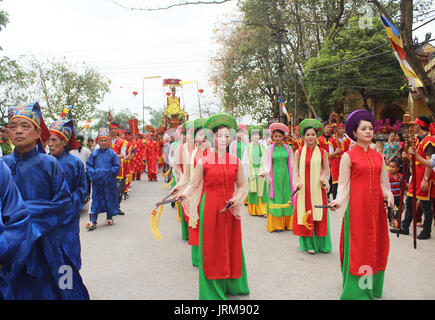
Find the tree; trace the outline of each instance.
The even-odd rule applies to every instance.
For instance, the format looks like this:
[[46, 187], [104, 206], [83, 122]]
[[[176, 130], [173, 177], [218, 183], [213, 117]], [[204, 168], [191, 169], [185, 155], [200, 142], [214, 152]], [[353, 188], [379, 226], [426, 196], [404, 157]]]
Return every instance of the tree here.
[[122, 4], [117, 1], [111, 1], [115, 4], [125, 9], [134, 10], [149, 11], [153, 11], [166, 10], [177, 7], [193, 5], [216, 4], [220, 4], [232, 1], [233, 0], [220, 0], [198, 1], [180, 1], [176, 2], [171, 0], [169, 1], [159, 1], [159, 5], [157, 6], [152, 7], [148, 6], [140, 7], [133, 7], [127, 6]]
[[146, 106], [145, 109], [148, 110], [150, 115], [151, 115], [151, 119], [150, 119], [148, 124], [153, 127], [156, 128], [160, 127], [162, 125], [162, 121], [164, 116], [164, 108], [163, 108], [156, 110], [150, 107]]
[[317, 57], [307, 60], [305, 66], [306, 82], [310, 100], [317, 105], [322, 117], [326, 118], [336, 107], [343, 97], [355, 92], [359, 92], [363, 99], [365, 108], [371, 111], [367, 103], [367, 93], [372, 92], [382, 92], [382, 95], [388, 99], [393, 100], [400, 97], [404, 92], [399, 89], [405, 85], [403, 73], [397, 66], [397, 60], [387, 45], [389, 44], [385, 40], [385, 31], [380, 19], [375, 19], [371, 28], [362, 29], [359, 25], [359, 17], [355, 17], [349, 20], [349, 25], [339, 31], [334, 40], [326, 40]]
[[7, 57], [2, 57], [0, 60], [0, 114], [2, 122], [7, 122], [7, 114], [9, 107], [10, 107], [26, 103], [29, 101], [29, 94], [26, 88], [28, 88], [31, 84], [31, 79], [18, 63], [18, 62]]
[[[432, 1], [428, 0], [412, 1], [414, 0], [393, 0], [389, 1], [367, 0], [378, 8], [381, 13], [385, 15], [387, 19], [394, 23], [397, 21], [397, 26], [403, 42], [404, 51], [406, 52], [406, 59], [407, 61], [421, 81], [423, 85], [423, 89], [429, 109], [435, 114], [435, 84], [425, 71], [415, 51], [415, 45], [412, 38], [414, 17], [415, 11], [422, 16], [426, 16], [423, 11], [429, 12], [427, 9], [432, 7]], [[399, 10], [396, 16], [390, 14], [388, 8], [388, 3], [392, 2], [399, 5]]]
[[[351, 1], [345, 6], [343, 0], [274, 1], [255, 0], [239, 1], [241, 18], [229, 25], [225, 25], [218, 30], [218, 39], [222, 45], [222, 49], [216, 56], [212, 69], [213, 79], [217, 86], [216, 91], [221, 98], [226, 109], [235, 111], [235, 115], [253, 114], [256, 119], [263, 119], [269, 116], [282, 116], [278, 96], [282, 99], [290, 112], [297, 106], [299, 112], [316, 116], [317, 112], [316, 106], [311, 103], [304, 82], [304, 60], [316, 56], [321, 48], [326, 37], [334, 38], [336, 32], [349, 17], [357, 10], [356, 1]], [[303, 95], [297, 95], [299, 85], [302, 90]]]
[[[9, 22], [9, 17], [7, 12], [3, 10], [0, 10], [0, 32], [2, 29], [2, 27], [6, 27], [6, 26]], [[0, 45], [0, 47], [0, 52], [2, 49]], [[1, 3], [4, 0], [0, 0]]]
[[39, 61], [35, 59], [30, 61], [29, 73], [30, 77], [34, 79], [34, 85], [32, 89], [34, 99], [41, 103], [44, 117], [54, 120], [59, 118], [63, 109], [68, 106], [74, 105], [69, 116], [77, 122], [87, 120], [92, 115], [95, 110], [96, 105], [101, 103], [105, 94], [109, 92], [110, 80], [105, 77], [92, 67], [84, 63], [80, 65], [74, 65], [68, 62], [64, 58], [59, 60], [53, 59], [48, 59], [44, 61]]

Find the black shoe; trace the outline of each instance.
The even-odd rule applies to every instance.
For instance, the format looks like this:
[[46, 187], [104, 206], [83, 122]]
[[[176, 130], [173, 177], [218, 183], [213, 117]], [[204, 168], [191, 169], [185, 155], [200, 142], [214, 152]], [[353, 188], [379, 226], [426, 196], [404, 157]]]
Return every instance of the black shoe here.
[[430, 236], [432, 235], [428, 234], [421, 232], [417, 237], [417, 239], [422, 240], [430, 239], [432, 237]]
[[390, 228], [390, 232], [394, 233], [398, 234], [397, 233], [405, 235], [409, 235], [409, 231], [407, 231], [401, 228], [400, 230], [394, 228]]
[[125, 213], [123, 211], [119, 210], [118, 215], [125, 215]]

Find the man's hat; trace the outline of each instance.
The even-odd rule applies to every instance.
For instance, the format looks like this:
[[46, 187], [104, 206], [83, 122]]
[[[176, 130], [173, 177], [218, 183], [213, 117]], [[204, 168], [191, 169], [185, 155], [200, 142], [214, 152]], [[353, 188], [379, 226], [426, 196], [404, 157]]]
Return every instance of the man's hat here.
[[71, 119], [67, 119], [69, 120], [58, 120], [51, 124], [49, 128], [50, 133], [55, 135], [62, 139], [64, 139], [68, 141], [68, 142], [67, 146], [69, 151], [70, 150], [76, 149], [81, 146], [80, 145], [80, 144], [77, 140], [75, 135], [74, 128], [73, 120]]
[[96, 140], [103, 138], [109, 138], [110, 140], [110, 132], [108, 128], [102, 127], [104, 128], [99, 128], [98, 130], [98, 134]]
[[18, 106], [9, 108], [8, 113], [9, 123], [16, 118], [23, 118], [29, 120], [32, 124], [41, 129], [40, 141], [38, 143], [39, 150], [41, 153], [45, 153], [44, 149], [41, 142], [46, 142], [50, 135], [50, 133], [43, 119], [42, 114], [39, 103], [37, 102], [31, 104]]
[[430, 134], [433, 136], [434, 134], [435, 136], [435, 122], [432, 122], [429, 127]]

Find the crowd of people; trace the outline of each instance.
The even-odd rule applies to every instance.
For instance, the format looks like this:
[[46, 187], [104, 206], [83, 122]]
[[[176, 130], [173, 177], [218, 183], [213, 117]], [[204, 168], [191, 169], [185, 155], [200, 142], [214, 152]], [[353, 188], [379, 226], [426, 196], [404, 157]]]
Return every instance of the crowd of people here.
[[[170, 165], [175, 177], [172, 193], [181, 221], [181, 238], [191, 245], [192, 265], [199, 268], [199, 299], [226, 299], [228, 295], [250, 294], [243, 251], [240, 220], [242, 207], [246, 205], [250, 216], [266, 217], [265, 228], [269, 233], [290, 230], [299, 237], [300, 250], [309, 254], [332, 252], [329, 221], [329, 214], [335, 212], [343, 216], [339, 250], [343, 284], [341, 299], [372, 299], [382, 297], [384, 277], [389, 253], [389, 239], [388, 220], [397, 222], [389, 231], [396, 233], [409, 234], [408, 228], [412, 218], [409, 205], [414, 191], [410, 188], [405, 196], [400, 197], [402, 160], [410, 157], [410, 150], [404, 150], [404, 143], [396, 142], [396, 134], [391, 134], [383, 153], [374, 141], [374, 116], [366, 110], [357, 110], [349, 115], [344, 123], [322, 123], [316, 119], [305, 119], [292, 129], [281, 123], [273, 123], [267, 128], [257, 125], [246, 127], [227, 114], [216, 114], [207, 119], [189, 120], [177, 129]], [[424, 213], [424, 227], [417, 239], [429, 239], [433, 217], [430, 199], [434, 199], [435, 125], [426, 117], [420, 116], [415, 119], [416, 139], [418, 201]], [[401, 200], [406, 202], [405, 220], [399, 224], [393, 209]], [[367, 266], [374, 286], [368, 287], [361, 286], [361, 278], [367, 275]]]
[[[238, 124], [233, 116], [220, 112], [207, 118], [186, 121], [177, 128], [168, 130], [163, 134], [151, 131], [146, 135], [132, 134], [113, 122], [99, 130], [95, 141], [75, 135], [73, 119], [58, 120], [46, 126], [39, 103], [10, 108], [8, 127], [3, 129], [0, 145], [2, 153], [0, 196], [2, 204], [0, 238], [0, 291], [2, 299], [89, 299], [89, 293], [80, 276], [81, 260], [79, 215], [86, 201], [90, 200], [88, 231], [97, 229], [99, 213], [106, 213], [106, 224], [113, 225], [115, 216], [126, 214], [120, 208], [121, 201], [126, 200], [135, 180], [141, 180], [143, 171], [147, 173], [149, 182], [155, 182], [160, 169], [167, 183], [172, 186], [170, 199], [177, 210], [181, 228], [181, 239], [191, 245], [191, 264], [199, 269], [199, 299], [226, 299], [228, 295], [249, 295], [249, 286], [242, 242], [241, 217], [246, 206], [250, 216], [265, 217], [265, 230], [272, 232], [290, 231], [299, 238], [300, 250], [314, 256], [319, 253], [329, 254], [332, 250], [329, 215], [334, 212], [343, 216], [339, 250], [343, 285], [340, 299], [371, 299], [381, 297], [389, 250], [388, 219], [392, 224], [391, 233], [408, 234], [412, 216], [412, 198], [416, 196], [424, 218], [418, 240], [430, 239], [433, 218], [435, 143], [435, 125], [425, 116], [415, 118], [416, 139], [415, 152], [407, 149], [391, 135], [383, 151], [375, 150], [373, 114], [365, 110], [356, 110], [349, 115], [344, 123], [322, 123], [316, 119], [305, 119], [292, 128], [282, 123], [272, 123], [268, 128]], [[411, 158], [411, 152], [416, 156], [416, 191], [410, 183], [405, 197], [401, 196], [402, 183], [408, 182], [408, 175], [400, 174], [404, 161]], [[388, 209], [398, 205], [404, 201], [405, 214], [402, 222]], [[369, 267], [373, 286], [361, 286], [361, 278], [367, 276]]]
[[106, 224], [113, 225], [113, 216], [126, 214], [120, 210], [121, 199], [127, 199], [132, 180], [140, 180], [142, 172], [147, 171], [149, 181], [156, 181], [158, 168], [161, 156], [161, 143], [155, 142], [155, 133], [149, 132], [147, 136], [142, 135], [134, 136], [119, 127], [117, 123], [110, 123], [108, 128], [99, 128], [97, 139], [88, 138], [86, 147], [83, 135], [76, 136], [72, 119], [54, 121], [47, 126], [43, 118], [39, 103], [13, 107], [8, 110], [8, 125], [1, 128], [0, 150], [1, 154], [1, 188], [0, 267], [0, 299], [62, 299], [85, 300], [89, 299], [89, 293], [81, 278], [80, 214], [85, 203], [89, 200], [89, 222], [85, 225], [89, 231], [96, 230], [99, 213], [106, 213]]

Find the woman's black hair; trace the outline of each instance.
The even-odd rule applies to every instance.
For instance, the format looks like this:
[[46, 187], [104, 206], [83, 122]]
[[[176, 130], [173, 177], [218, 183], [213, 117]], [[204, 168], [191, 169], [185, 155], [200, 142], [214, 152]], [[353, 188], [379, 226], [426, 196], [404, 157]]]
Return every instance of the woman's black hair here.
[[367, 118], [363, 118], [361, 119], [360, 119], [356, 126], [354, 130], [356, 131], [360, 125], [362, 121], [366, 121], [372, 123], [372, 121]]
[[[223, 124], [221, 124], [212, 129], [213, 134], [215, 134], [219, 129], [224, 128], [228, 128], [229, 130], [229, 127]], [[229, 153], [229, 144], [226, 148], [226, 152]]]
[[196, 137], [197, 132], [202, 129], [204, 128], [202, 127], [200, 127], [194, 130], [194, 137]]
[[309, 129], [313, 129], [315, 132], [317, 136], [317, 132], [315, 128], [311, 126], [304, 128], [303, 133], [304, 137], [306, 133]]
[[285, 135], [284, 131], [283, 131], [279, 129], [275, 129], [272, 133], [272, 135], [276, 132], [277, 132], [283, 135], [284, 136]]
[[225, 127], [227, 128], [229, 127], [223, 124], [221, 124], [212, 129], [212, 132], [215, 133], [220, 129]]

